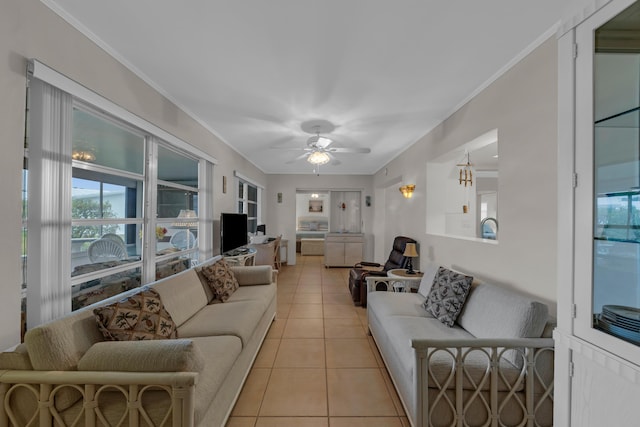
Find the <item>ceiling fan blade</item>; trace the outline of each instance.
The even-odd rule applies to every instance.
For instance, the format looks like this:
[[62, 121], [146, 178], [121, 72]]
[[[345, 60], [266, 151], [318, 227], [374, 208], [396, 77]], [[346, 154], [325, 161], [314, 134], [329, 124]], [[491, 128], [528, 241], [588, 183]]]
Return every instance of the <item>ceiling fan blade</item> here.
[[341, 161], [338, 159], [333, 155], [329, 152], [327, 152], [327, 153], [331, 159], [331, 165], [336, 166], [341, 164]]
[[328, 138], [319, 135], [315, 135], [310, 137], [309, 137], [307, 141], [307, 145], [308, 147], [324, 149], [326, 148], [334, 142], [332, 139]]
[[301, 160], [307, 157], [310, 153], [305, 153], [301, 155], [292, 160], [285, 162], [287, 164], [291, 164], [299, 160]]
[[295, 151], [303, 151], [310, 152], [314, 150], [312, 148], [292, 147], [268, 147], [269, 149], [276, 150]]
[[367, 148], [360, 148], [356, 147], [350, 148], [340, 148], [334, 147], [336, 148], [331, 148], [327, 149], [327, 151], [335, 153], [360, 153], [364, 154], [372, 152], [371, 151], [371, 149]]
[[317, 141], [316, 144], [318, 147], [326, 149], [328, 147], [333, 143], [333, 140], [330, 139], [325, 137], [319, 136]]

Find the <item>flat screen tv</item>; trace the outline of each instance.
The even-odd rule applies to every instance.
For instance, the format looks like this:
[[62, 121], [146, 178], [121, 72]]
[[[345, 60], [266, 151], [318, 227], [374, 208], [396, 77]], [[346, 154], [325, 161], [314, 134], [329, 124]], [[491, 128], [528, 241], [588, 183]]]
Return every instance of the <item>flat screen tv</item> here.
[[248, 218], [247, 214], [229, 213], [221, 213], [220, 226], [220, 231], [221, 235], [220, 239], [221, 243], [221, 253], [229, 251], [245, 245], [248, 243]]

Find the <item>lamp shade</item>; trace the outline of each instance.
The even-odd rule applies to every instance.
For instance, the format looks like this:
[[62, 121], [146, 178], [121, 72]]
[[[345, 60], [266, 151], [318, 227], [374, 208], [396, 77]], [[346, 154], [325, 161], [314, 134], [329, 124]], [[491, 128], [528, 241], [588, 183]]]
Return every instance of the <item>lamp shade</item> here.
[[405, 252], [404, 250], [403, 256], [408, 257], [417, 257], [418, 255], [416, 248], [416, 244], [414, 243], [407, 243], [405, 247]]
[[329, 156], [326, 152], [322, 151], [314, 151], [307, 157], [307, 161], [312, 164], [316, 165], [320, 165], [328, 163], [330, 161], [330, 157]]
[[178, 228], [195, 228], [198, 224], [196, 211], [188, 209], [184, 209], [180, 210], [179, 214], [176, 219], [178, 219], [172, 225], [173, 227]]

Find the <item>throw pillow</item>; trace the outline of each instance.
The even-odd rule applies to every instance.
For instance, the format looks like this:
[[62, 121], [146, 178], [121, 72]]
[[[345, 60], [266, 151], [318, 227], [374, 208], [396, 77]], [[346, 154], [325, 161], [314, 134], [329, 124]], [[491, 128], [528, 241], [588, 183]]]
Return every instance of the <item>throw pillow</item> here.
[[158, 340], [138, 342], [129, 341], [117, 342], [99, 342], [94, 344], [83, 356], [78, 363], [78, 371], [111, 371], [134, 372], [201, 372], [205, 364], [205, 357], [197, 346], [192, 340], [184, 339], [173, 339], [171, 340]]
[[93, 310], [99, 328], [105, 339], [111, 341], [124, 341], [177, 338], [176, 325], [164, 306], [157, 291], [151, 288], [145, 288], [140, 292], [118, 302], [102, 307]]
[[198, 272], [204, 279], [214, 294], [214, 301], [223, 302], [227, 301], [230, 296], [239, 288], [238, 282], [232, 270], [224, 259], [220, 259], [214, 263], [202, 267]]
[[439, 267], [434, 279], [432, 287], [423, 305], [425, 309], [433, 314], [439, 321], [448, 326], [452, 327], [461, 311], [470, 289], [473, 277], [458, 273], [443, 267]]
[[421, 268], [423, 275], [422, 279], [421, 279], [418, 291], [419, 294], [426, 298], [428, 295], [433, 285], [435, 277], [438, 271], [439, 267], [437, 264], [427, 263], [427, 265]]

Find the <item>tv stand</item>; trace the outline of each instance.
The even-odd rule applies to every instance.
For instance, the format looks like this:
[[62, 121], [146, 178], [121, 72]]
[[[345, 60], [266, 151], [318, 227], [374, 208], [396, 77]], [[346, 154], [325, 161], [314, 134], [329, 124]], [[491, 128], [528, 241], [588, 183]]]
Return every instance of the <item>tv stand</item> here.
[[221, 255], [229, 265], [255, 265], [256, 249], [247, 247], [241, 247], [226, 252]]

